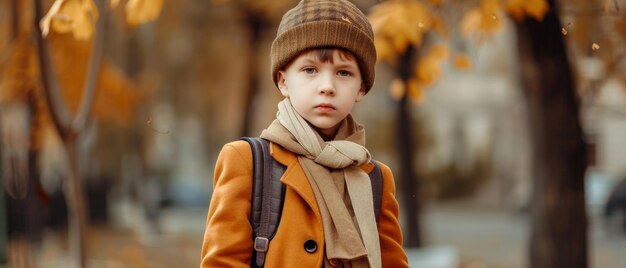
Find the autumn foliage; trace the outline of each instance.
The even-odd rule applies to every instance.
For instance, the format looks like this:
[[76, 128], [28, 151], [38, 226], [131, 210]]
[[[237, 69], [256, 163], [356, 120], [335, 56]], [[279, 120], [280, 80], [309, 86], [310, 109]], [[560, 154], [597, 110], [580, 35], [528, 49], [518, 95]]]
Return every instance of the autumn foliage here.
[[[95, 23], [99, 16], [99, 12], [92, 0], [56, 0], [46, 15], [40, 22], [42, 30], [44, 36], [47, 36], [50, 30], [59, 33], [72, 33], [77, 40], [87, 40], [91, 38], [95, 30]], [[127, 0], [125, 7], [126, 20], [129, 25], [134, 26], [156, 19], [160, 13], [163, 5], [163, 0]], [[109, 5], [110, 8], [118, 8], [120, 0], [110, 0]]]
[[[472, 65], [470, 57], [461, 52], [451, 52], [447, 43], [450, 35], [449, 26], [439, 14], [442, 7], [442, 1], [438, 0], [423, 1], [415, 0], [389, 0], [373, 7], [369, 16], [375, 35], [375, 41], [379, 60], [387, 62], [392, 66], [396, 66], [400, 58], [409, 46], [422, 50], [422, 54], [416, 62], [414, 75], [405, 82], [398, 79], [393, 81], [390, 86], [390, 94], [394, 99], [398, 99], [407, 94], [418, 103], [424, 100], [424, 89], [434, 84], [442, 75], [442, 67], [448, 60], [452, 60], [451, 65], [458, 70], [469, 70]], [[502, 15], [509, 14], [514, 18], [520, 20], [528, 16], [541, 20], [549, 7], [545, 0], [481, 0], [479, 5], [466, 11], [458, 26], [461, 34], [464, 38], [473, 40], [478, 43], [488, 39], [503, 28]], [[427, 34], [433, 32], [445, 40], [424, 48], [424, 39]]]
[[[23, 176], [37, 157], [27, 157], [29, 151], [34, 149], [40, 152], [48, 146], [38, 144], [44, 143], [50, 135], [44, 134], [55, 132], [63, 143], [62, 149], [67, 153], [67, 166], [67, 171], [64, 192], [69, 212], [68, 217], [70, 249], [80, 267], [86, 267], [85, 233], [88, 225], [86, 213], [88, 205], [83, 192], [83, 183], [79, 168], [79, 140], [94, 118], [131, 122], [133, 111], [141, 96], [131, 81], [113, 65], [102, 59], [104, 40], [105, 16], [109, 8], [116, 8], [120, 1], [112, 1], [106, 6], [102, 0], [56, 0], [43, 17], [44, 1], [33, 1], [31, 6], [22, 1], [13, 1], [13, 41], [10, 45], [9, 63], [12, 68], [3, 68], [3, 78], [0, 87], [0, 103], [14, 103], [27, 107], [22, 125], [33, 125], [19, 133], [26, 146], [13, 149], [16, 153], [10, 155], [3, 152], [3, 163], [13, 163], [12, 166], [21, 167], [16, 172], [3, 174], [3, 179], [15, 186], [14, 197], [26, 196], [19, 186], [28, 184], [31, 176]], [[131, 27], [155, 19], [160, 12], [163, 1], [128, 0], [126, 4], [126, 20]], [[2, 128], [3, 136], [10, 135], [13, 131]], [[24, 21], [38, 21], [38, 28]], [[12, 148], [10, 143], [5, 151]]]

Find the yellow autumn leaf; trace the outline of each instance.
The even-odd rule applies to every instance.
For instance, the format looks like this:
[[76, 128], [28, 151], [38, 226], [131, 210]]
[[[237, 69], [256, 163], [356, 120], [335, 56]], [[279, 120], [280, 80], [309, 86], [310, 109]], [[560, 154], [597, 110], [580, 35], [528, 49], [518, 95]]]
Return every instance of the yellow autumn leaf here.
[[449, 32], [446, 24], [441, 17], [437, 16], [432, 16], [431, 19], [432, 29], [434, 29], [438, 34], [447, 39], [449, 36]]
[[525, 0], [508, 0], [505, 4], [505, 8], [510, 15], [517, 20], [520, 21], [525, 17], [524, 6], [524, 4]]
[[388, 62], [393, 66], [395, 66], [397, 59], [395, 52], [392, 46], [386, 39], [382, 38], [375, 38], [374, 42], [377, 54], [377, 60], [380, 61], [386, 60]]
[[447, 47], [442, 44], [438, 44], [431, 48], [428, 53], [418, 60], [416, 71], [416, 78], [419, 84], [426, 86], [431, 85], [440, 78], [442, 73], [441, 64], [447, 59], [449, 55], [449, 51]]
[[[143, 92], [121, 71], [104, 57], [101, 62], [95, 86], [95, 93], [92, 111], [95, 118], [122, 124], [131, 124], [135, 107], [142, 97]], [[93, 44], [89, 42], [75, 42], [70, 35], [51, 35], [48, 40], [51, 50], [52, 59], [65, 104], [70, 112], [75, 113], [79, 108], [82, 101], [90, 54]]]
[[[94, 105], [94, 115], [99, 119], [114, 122], [125, 125], [130, 125], [133, 121], [135, 110], [138, 104], [144, 97], [145, 92], [139, 90], [135, 84], [121, 71], [114, 65], [107, 61], [103, 61], [99, 73], [97, 84], [96, 97]], [[112, 110], [111, 107], [117, 107]]]
[[[422, 43], [423, 34], [432, 28], [432, 16], [428, 9], [421, 3], [417, 1], [387, 1], [373, 7], [369, 19], [375, 34], [375, 39], [385, 39], [395, 51], [396, 55], [403, 54], [409, 45], [418, 46]], [[392, 53], [383, 53], [387, 55]]]
[[[61, 7], [66, 0], [58, 0], [54, 2], [49, 11], [40, 21], [40, 29], [41, 27], [43, 37], [46, 37], [49, 33], [52, 20], [53, 17], [58, 20], [55, 30], [60, 33], [66, 33], [71, 29], [69, 21], [69, 17], [66, 15], [59, 14]], [[66, 21], [66, 25], [61, 24]]]
[[374, 33], [377, 34], [381, 33], [381, 29], [391, 15], [391, 14], [387, 13], [383, 13], [379, 11], [380, 12], [374, 13], [368, 17], [368, 18]]
[[405, 94], [405, 86], [404, 82], [401, 79], [397, 78], [391, 82], [389, 90], [390, 92], [390, 96], [395, 100], [400, 100]]
[[499, 15], [501, 12], [501, 8], [498, 0], [482, 0], [480, 7], [469, 10], [465, 15], [461, 22], [461, 32], [466, 37], [475, 36], [476, 38], [480, 38], [484, 36], [491, 36], [502, 28], [502, 23]]
[[397, 2], [388, 1], [373, 6], [369, 15], [368, 14], [368, 18], [371, 24], [375, 34], [380, 33], [380, 30], [387, 20], [393, 16], [391, 15], [397, 15], [398, 12], [396, 6]]
[[426, 58], [420, 59], [417, 65], [418, 67], [417, 73], [417, 77], [421, 84], [428, 86], [433, 84], [437, 80], [438, 80], [442, 73], [442, 71], [436, 59], [430, 57]]
[[461, 23], [461, 32], [463, 36], [468, 37], [472, 34], [478, 31], [478, 30], [481, 26], [481, 13], [479, 9], [477, 8], [473, 8], [466, 13]]
[[126, 5], [126, 13], [127, 23], [132, 26], [136, 26], [140, 24], [148, 22], [156, 19], [160, 13], [163, 5], [163, 0], [129, 0]]
[[458, 53], [454, 55], [453, 60], [453, 65], [456, 69], [461, 70], [468, 70], [472, 68], [472, 66], [471, 59], [466, 54], [462, 53]]
[[42, 33], [44, 37], [48, 35], [50, 29], [58, 33], [67, 33], [71, 32], [76, 39], [81, 40], [89, 40], [95, 31], [95, 23], [97, 20], [99, 15], [96, 7], [92, 0], [56, 0], [47, 14], [40, 20], [40, 25], [42, 29]]
[[409, 40], [406, 35], [396, 34], [398, 35], [394, 35], [391, 39], [393, 47], [395, 52], [399, 53], [403, 53], [405, 51], [409, 44]]
[[[74, 113], [78, 110], [82, 99], [87, 71], [89, 65], [88, 61], [92, 46], [92, 42], [76, 42], [72, 35], [49, 35], [47, 42], [50, 47], [50, 55], [53, 63], [56, 75], [55, 75], [60, 87], [60, 92], [63, 97], [65, 105], [70, 112]], [[71, 57], [66, 56], [71, 54]]]
[[593, 43], [591, 47], [592, 47], [592, 50], [596, 51], [594, 50], [599, 50], [600, 48], [600, 47], [597, 43]]
[[500, 0], [482, 0], [480, 8], [482, 14], [482, 18], [483, 27], [489, 29], [498, 29], [502, 26], [499, 17], [501, 9]]
[[79, 20], [76, 21], [73, 28], [73, 33], [75, 38], [82, 40], [86, 40], [90, 38], [95, 31], [95, 25], [98, 19], [99, 14], [97, 8], [92, 0], [82, 0], [81, 4], [83, 12], [81, 13], [82, 15]]
[[525, 1], [525, 11], [529, 16], [534, 17], [537, 21], [541, 21], [548, 10], [549, 6], [546, 0], [529, 0]]
[[505, 5], [507, 12], [512, 15], [515, 19], [519, 21], [525, 18], [527, 15], [535, 18], [536, 20], [541, 21], [546, 12], [548, 11], [549, 7], [548, 3], [544, 0], [508, 0]]
[[407, 91], [408, 95], [411, 99], [417, 103], [423, 103], [425, 96], [423, 88], [420, 85], [419, 81], [416, 79], [410, 79], [407, 83]]
[[449, 57], [449, 50], [447, 46], [443, 44], [435, 44], [430, 50], [430, 55], [428, 56], [434, 57], [438, 59], [443, 60]]

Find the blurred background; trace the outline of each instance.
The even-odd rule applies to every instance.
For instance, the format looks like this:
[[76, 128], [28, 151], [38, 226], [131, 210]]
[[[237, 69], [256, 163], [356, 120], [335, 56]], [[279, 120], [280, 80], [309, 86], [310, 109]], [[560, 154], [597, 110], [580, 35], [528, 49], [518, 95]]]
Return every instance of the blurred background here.
[[[375, 159], [385, 162], [394, 170], [405, 244], [412, 267], [626, 267], [626, 251], [626, 20], [624, 0], [404, 0], [353, 0], [370, 19], [375, 32], [378, 58], [376, 83], [353, 113], [367, 128], [367, 145]], [[282, 14], [298, 2], [291, 0], [202, 0], [180, 1], [148, 0], [0, 0], [0, 173], [0, 267], [198, 267], [214, 167], [221, 146], [243, 136], [257, 136], [274, 118], [280, 95], [270, 76], [269, 49]]]

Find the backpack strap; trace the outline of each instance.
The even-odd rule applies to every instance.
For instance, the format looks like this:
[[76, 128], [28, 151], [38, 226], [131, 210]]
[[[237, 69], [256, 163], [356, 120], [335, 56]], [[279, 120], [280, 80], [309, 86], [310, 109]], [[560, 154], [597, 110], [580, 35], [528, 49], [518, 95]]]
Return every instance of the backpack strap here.
[[373, 200], [374, 211], [377, 224], [378, 225], [380, 217], [380, 212], [382, 204], [382, 193], [383, 189], [382, 180], [382, 171], [376, 160], [375, 162], [373, 159], [371, 162], [374, 166], [374, 168], [369, 174], [371, 184]]
[[247, 141], [251, 147], [253, 159], [253, 178], [250, 221], [253, 228], [253, 245], [254, 251], [251, 263], [251, 267], [263, 267], [267, 251], [269, 247], [269, 242], [274, 236], [281, 217], [286, 187], [279, 181], [286, 168], [271, 157], [269, 143], [267, 140], [257, 137], [252, 138], [248, 137], [241, 138]]

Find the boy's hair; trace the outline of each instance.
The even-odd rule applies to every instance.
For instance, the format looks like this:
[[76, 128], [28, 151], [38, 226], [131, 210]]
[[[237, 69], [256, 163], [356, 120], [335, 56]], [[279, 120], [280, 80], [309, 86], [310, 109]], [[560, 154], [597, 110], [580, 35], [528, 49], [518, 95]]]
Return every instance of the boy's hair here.
[[376, 61], [373, 32], [367, 17], [353, 4], [346, 0], [302, 0], [297, 6], [285, 13], [278, 28], [277, 35], [271, 46], [271, 64], [272, 74], [275, 84], [277, 84], [277, 72], [282, 69], [296, 57], [307, 50], [322, 48], [337, 48], [348, 51], [355, 57], [360, 69], [366, 93], [371, 89], [375, 76], [374, 66]]
[[[325, 48], [316, 48], [307, 50], [300, 53], [299, 55], [302, 55], [310, 53], [319, 61], [325, 63], [334, 63], [333, 55], [335, 51], [337, 51], [340, 59], [345, 60], [356, 60], [355, 56], [349, 51], [345, 49], [339, 48], [329, 48], [323, 47]], [[278, 70], [283, 70], [283, 71], [291, 65], [296, 58], [293, 58]]]

